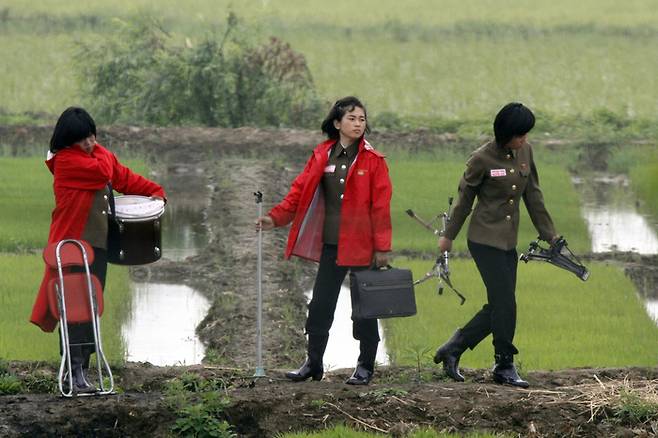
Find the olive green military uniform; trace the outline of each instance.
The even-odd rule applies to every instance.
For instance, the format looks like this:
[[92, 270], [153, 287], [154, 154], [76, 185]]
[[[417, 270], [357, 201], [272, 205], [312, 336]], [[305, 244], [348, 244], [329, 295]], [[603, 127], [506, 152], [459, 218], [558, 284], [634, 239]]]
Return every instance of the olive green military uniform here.
[[514, 249], [517, 244], [519, 221], [519, 202], [523, 199], [532, 221], [542, 240], [550, 241], [556, 234], [552, 220], [544, 205], [543, 195], [539, 187], [539, 180], [530, 145], [526, 144], [521, 149], [513, 150], [502, 148], [492, 141], [482, 146], [472, 153], [459, 186], [459, 195], [445, 233], [446, 238], [454, 240], [471, 210], [476, 195], [479, 200], [474, 210], [468, 229], [468, 240], [504, 250]]
[[[543, 195], [539, 187], [539, 180], [530, 145], [526, 144], [517, 150], [500, 147], [493, 140], [474, 151], [467, 163], [467, 167], [460, 182], [458, 198], [450, 220], [446, 227], [445, 237], [454, 240], [469, 214], [473, 211], [468, 230], [468, 247], [486, 286], [488, 302], [461, 330], [465, 346], [472, 349], [491, 332], [496, 355], [511, 355], [519, 353], [513, 344], [516, 322], [516, 303], [515, 298], [516, 274], [518, 259], [516, 250], [519, 222], [519, 204], [522, 198], [541, 239], [550, 241], [556, 234], [552, 220], [544, 205]], [[478, 200], [475, 209], [471, 209], [476, 196]]]
[[323, 243], [326, 244], [338, 245], [338, 240], [342, 200], [345, 187], [345, 183], [349, 169], [355, 159], [358, 152], [358, 141], [351, 145], [346, 147], [341, 146], [338, 142], [332, 147], [323, 176], [321, 184], [325, 202], [325, 216], [323, 228]]

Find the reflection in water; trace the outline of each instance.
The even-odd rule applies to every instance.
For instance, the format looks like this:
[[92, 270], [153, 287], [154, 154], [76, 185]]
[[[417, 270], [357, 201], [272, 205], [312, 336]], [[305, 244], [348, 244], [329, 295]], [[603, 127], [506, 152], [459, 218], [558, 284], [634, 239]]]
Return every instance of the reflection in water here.
[[170, 200], [165, 212], [163, 219], [163, 229], [162, 233], [163, 247], [163, 257], [170, 260], [179, 261], [197, 254], [199, 248], [203, 247], [207, 239], [207, 232], [205, 228], [202, 224], [202, 211], [193, 209], [176, 207], [175, 200]]
[[[616, 176], [602, 176], [583, 178], [574, 178], [573, 182], [581, 193], [583, 201], [582, 212], [588, 226], [592, 242], [592, 251], [596, 253], [612, 251], [629, 251], [641, 254], [658, 254], [658, 238], [655, 231], [655, 224], [637, 211], [635, 197], [630, 190], [628, 178], [622, 175]], [[658, 324], [658, 300], [645, 299], [645, 308], [654, 321]]]
[[645, 306], [649, 315], [651, 316], [654, 321], [658, 324], [658, 300], [652, 299], [650, 299], [645, 301]]
[[[342, 286], [340, 292], [333, 323], [330, 333], [329, 339], [324, 357], [324, 365], [326, 370], [355, 367], [359, 354], [359, 342], [352, 337], [351, 302], [350, 291], [349, 287]], [[384, 332], [380, 321], [379, 326], [379, 334], [382, 339], [377, 352], [376, 363], [382, 365], [387, 365], [389, 362], [386, 350], [384, 336]], [[306, 294], [309, 301], [311, 300], [312, 290]]]
[[592, 251], [596, 253], [615, 250], [622, 251], [630, 251], [642, 254], [658, 254], [658, 239], [653, 226], [646, 217], [638, 213], [635, 203], [636, 199], [630, 191], [628, 179], [623, 176], [600, 176], [583, 179], [577, 178], [573, 181], [580, 190], [583, 200], [582, 214], [587, 222], [592, 242]]
[[583, 207], [583, 214], [587, 222], [590, 231], [592, 243], [592, 251], [596, 253], [605, 252], [614, 250], [635, 252], [641, 254], [658, 254], [658, 239], [654, 231], [645, 218], [634, 211], [596, 207]]
[[122, 334], [126, 347], [126, 361], [146, 361], [156, 365], [187, 365], [200, 363], [204, 356], [205, 348], [196, 335], [195, 328], [208, 312], [210, 304], [206, 298], [194, 290], [186, 286], [151, 283], [132, 283], [132, 297], [131, 314], [122, 326]]

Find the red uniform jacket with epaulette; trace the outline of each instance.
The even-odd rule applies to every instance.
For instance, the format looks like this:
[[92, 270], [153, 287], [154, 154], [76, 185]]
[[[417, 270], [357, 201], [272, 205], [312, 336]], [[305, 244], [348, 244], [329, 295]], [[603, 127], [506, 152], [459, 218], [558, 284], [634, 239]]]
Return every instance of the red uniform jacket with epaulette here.
[[[362, 137], [359, 144], [357, 156], [348, 171], [342, 200], [339, 232], [337, 264], [341, 266], [366, 266], [371, 264], [374, 251], [386, 252], [391, 250], [392, 229], [390, 215], [390, 202], [392, 194], [392, 188], [384, 155], [377, 151]], [[316, 147], [302, 172], [297, 176], [285, 198], [268, 213], [273, 220], [276, 227], [292, 223], [285, 253], [286, 259], [293, 255], [319, 262], [322, 246], [322, 236], [324, 220], [324, 205], [323, 192], [320, 185], [332, 146], [337, 140], [327, 140]]]
[[[118, 161], [115, 155], [97, 143], [90, 155], [76, 145], [62, 149], [46, 161], [46, 165], [54, 176], [53, 186], [55, 198], [55, 207], [53, 211], [48, 241], [49, 244], [65, 239], [78, 239], [82, 236], [93, 201], [96, 192], [111, 182], [114, 189], [120, 193], [147, 196], [159, 196], [165, 198], [165, 192], [161, 186], [133, 172]], [[30, 321], [45, 331], [53, 331], [57, 323], [49, 308], [46, 290], [47, 284], [56, 272], [47, 267], [34, 305]]]

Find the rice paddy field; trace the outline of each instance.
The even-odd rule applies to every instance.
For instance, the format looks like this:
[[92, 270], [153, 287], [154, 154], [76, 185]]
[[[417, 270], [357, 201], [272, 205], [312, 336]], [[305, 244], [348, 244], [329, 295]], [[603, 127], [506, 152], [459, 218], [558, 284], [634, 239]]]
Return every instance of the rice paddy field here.
[[[52, 191], [52, 176], [44, 164], [43, 157], [12, 158], [0, 157], [0, 209], [3, 213], [0, 217], [0, 276], [3, 280], [0, 285], [0, 358], [10, 358], [14, 360], [42, 360], [55, 362], [59, 360], [58, 333], [44, 333], [28, 321], [44, 267], [40, 252], [47, 242], [51, 211], [54, 205]], [[130, 310], [130, 288], [127, 268], [110, 265], [108, 272], [105, 299], [105, 315], [102, 320], [104, 349], [109, 359], [115, 363], [123, 363], [124, 345], [120, 335], [122, 322]], [[129, 166], [143, 172], [145, 168], [143, 163], [128, 160]]]
[[80, 96], [72, 60], [84, 57], [73, 42], [101, 38], [122, 31], [125, 23], [139, 16], [157, 17], [182, 46], [212, 32], [220, 32], [229, 11], [234, 12], [257, 40], [277, 35], [305, 55], [320, 95], [329, 102], [348, 94], [357, 94], [368, 104], [371, 114], [391, 113], [408, 118], [468, 120], [489, 120], [498, 108], [510, 100], [520, 100], [541, 113], [565, 116], [591, 115], [602, 108], [622, 117], [654, 120], [658, 109], [658, 78], [658, 9], [651, 0], [635, 0], [621, 3], [613, 0], [586, 0], [575, 4], [566, 0], [544, 3], [511, 0], [467, 2], [453, 0], [425, 1], [364, 0], [356, 4], [342, 0], [331, 2], [290, 0], [241, 2], [200, 0], [186, 2], [138, 0], [109, 2], [100, 0], [85, 2], [84, 9], [63, 0], [25, 2], [17, 0], [5, 0], [0, 8], [0, 92], [1, 111], [7, 114], [42, 114], [47, 121], [68, 105], [92, 100], [94, 96]]
[[[387, 115], [425, 122], [448, 121], [473, 139], [489, 133], [490, 119], [503, 104], [516, 99], [530, 105], [539, 117], [575, 120], [592, 117], [606, 128], [585, 126], [596, 138], [616, 130], [615, 120], [643, 121], [645, 127], [655, 126], [658, 112], [658, 10], [652, 0], [599, 0], [539, 2], [510, 0], [466, 2], [454, 0], [420, 1], [365, 0], [357, 3], [340, 0], [329, 2], [296, 0], [235, 2], [229, 0], [157, 1], [143, 0], [89, 1], [83, 6], [62, 0], [34, 1], [4, 0], [0, 6], [0, 119], [5, 124], [35, 121], [52, 124], [65, 106], [88, 104], [95, 96], [83, 96], [74, 65], [86, 56], [75, 42], [101, 39], [122, 32], [128, 22], [145, 15], [157, 18], [181, 47], [212, 33], [221, 33], [230, 10], [236, 14], [254, 39], [265, 41], [271, 34], [280, 37], [305, 56], [320, 96], [329, 103], [346, 94], [357, 94], [367, 104], [372, 121], [383, 120]], [[519, 266], [519, 346], [525, 356], [519, 358], [526, 369], [616, 365], [655, 364], [656, 327], [651, 324], [636, 297], [634, 287], [617, 267], [593, 262], [591, 279], [586, 283], [546, 265]], [[7, 279], [0, 294], [3, 317], [0, 339], [0, 355], [20, 359], [56, 359], [55, 336], [46, 337], [26, 323], [38, 278], [25, 281], [28, 272], [41, 271], [38, 250], [45, 243], [52, 204], [50, 177], [41, 158], [0, 158], [0, 272]], [[448, 197], [455, 196], [466, 155], [417, 155], [394, 151], [389, 161], [395, 189], [392, 208], [396, 250], [432, 254], [437, 240], [404, 213], [409, 207], [428, 220], [445, 211]], [[448, 290], [438, 298], [431, 283], [418, 288], [419, 317], [386, 322], [388, 345], [396, 362], [411, 364], [415, 353], [434, 348], [483, 304], [484, 291], [472, 261], [456, 260], [453, 265], [454, 281], [470, 298], [462, 308]], [[568, 151], [556, 154], [538, 151], [536, 157], [547, 206], [558, 228], [575, 252], [589, 252], [590, 242], [579, 208], [579, 199], [568, 179], [574, 163]], [[629, 174], [634, 188], [652, 214], [658, 215], [658, 158], [654, 141], [642, 156], [632, 154], [621, 170]], [[107, 299], [125, 300], [118, 290], [127, 290], [127, 272], [118, 269], [108, 276], [113, 282]], [[464, 356], [464, 366], [489, 367], [492, 351], [481, 348]], [[519, 249], [537, 237], [523, 206]], [[431, 261], [408, 259], [399, 261], [413, 268], [416, 278], [430, 268]], [[454, 246], [456, 252], [465, 252], [465, 226]], [[559, 124], [556, 131], [536, 133], [551, 138], [563, 135]], [[112, 352], [120, 351], [120, 340], [112, 340]], [[21, 327], [14, 337], [11, 327]], [[122, 314], [109, 309], [109, 316]]]
[[[594, 367], [639, 365], [652, 366], [658, 362], [658, 329], [645, 312], [632, 283], [617, 266], [599, 262], [588, 264], [592, 277], [585, 283], [571, 274], [546, 264], [535, 263], [519, 264], [517, 278], [517, 325], [515, 344], [521, 353], [514, 360], [525, 370], [544, 370], [590, 366]], [[454, 286], [468, 298], [463, 306], [454, 293], [446, 287], [442, 295], [437, 295], [437, 280], [429, 280], [415, 288], [418, 313], [415, 317], [391, 319], [385, 322], [386, 345], [394, 363], [416, 365], [420, 355], [421, 364], [430, 366], [435, 351], [458, 328], [463, 327], [486, 302], [486, 292], [476, 268], [472, 260], [453, 260], [451, 264], [451, 278]], [[464, 353], [460, 365], [469, 368], [487, 368], [493, 364], [493, 348], [490, 335], [475, 350]], [[411, 268], [415, 278], [421, 278], [432, 266], [433, 260], [396, 259], [396, 266]]]

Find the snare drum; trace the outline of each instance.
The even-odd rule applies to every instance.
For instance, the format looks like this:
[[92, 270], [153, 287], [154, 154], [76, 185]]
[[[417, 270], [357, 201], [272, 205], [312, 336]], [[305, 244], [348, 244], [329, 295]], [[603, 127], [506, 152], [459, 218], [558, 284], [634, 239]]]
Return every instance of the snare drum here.
[[140, 265], [150, 263], [159, 260], [162, 254], [161, 237], [161, 217], [164, 212], [164, 201], [136, 195], [115, 196], [115, 217], [109, 219], [108, 242], [107, 254], [108, 262], [121, 265]]

